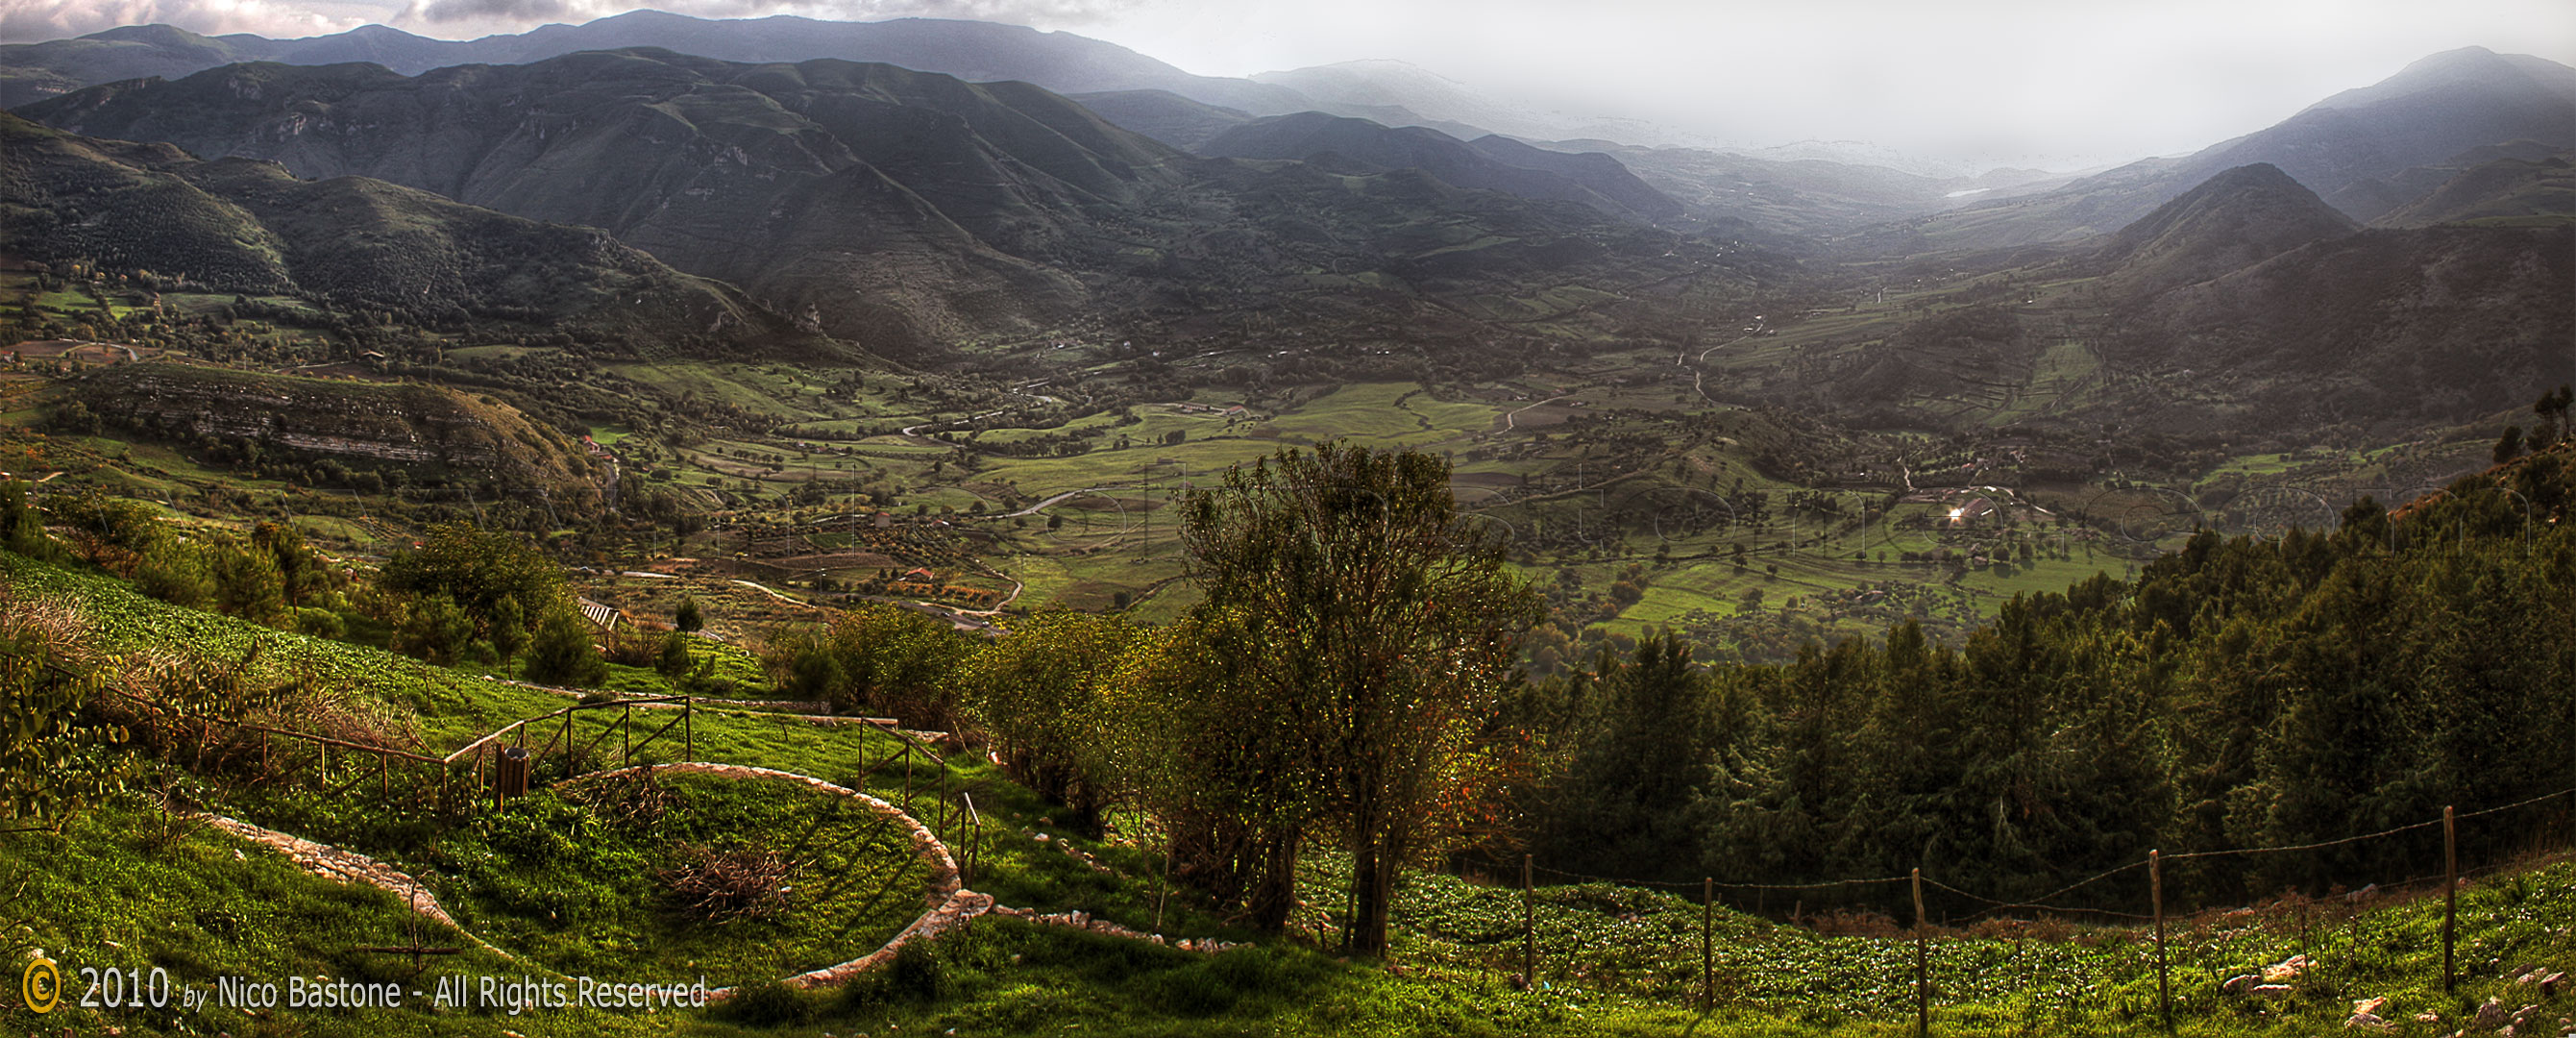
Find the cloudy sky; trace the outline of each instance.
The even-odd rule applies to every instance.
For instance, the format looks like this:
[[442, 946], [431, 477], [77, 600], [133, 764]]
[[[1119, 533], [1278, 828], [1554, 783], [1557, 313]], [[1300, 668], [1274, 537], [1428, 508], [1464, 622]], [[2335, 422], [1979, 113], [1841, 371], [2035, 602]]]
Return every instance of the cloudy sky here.
[[[980, 18], [1068, 31], [1121, 44], [1204, 75], [1240, 75], [1362, 58], [1399, 58], [1486, 92], [1569, 118], [1641, 118], [1731, 144], [1758, 145], [1809, 139], [1865, 141], [1900, 151], [1972, 162], [2068, 169], [2190, 150], [2274, 123], [2339, 90], [2369, 84], [2430, 53], [2474, 44], [2576, 64], [2576, 4], [2565, 0], [2090, 0], [1764, 0], [816, 0], [673, 0], [648, 6], [713, 18], [782, 13], [859, 20], [909, 16]], [[277, 37], [315, 35], [377, 21], [428, 36], [463, 38], [604, 16], [639, 6], [628, 0], [0, 0], [0, 41], [25, 42], [156, 20], [210, 33], [249, 31]]]

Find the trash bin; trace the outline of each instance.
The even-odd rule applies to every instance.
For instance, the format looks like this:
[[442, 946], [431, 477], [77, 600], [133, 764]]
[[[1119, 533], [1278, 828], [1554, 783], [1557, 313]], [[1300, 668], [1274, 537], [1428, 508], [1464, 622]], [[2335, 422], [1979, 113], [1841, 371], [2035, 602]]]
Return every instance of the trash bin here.
[[526, 795], [529, 784], [529, 753], [524, 747], [510, 747], [502, 750], [496, 760], [494, 779], [497, 791], [504, 797], [516, 797]]

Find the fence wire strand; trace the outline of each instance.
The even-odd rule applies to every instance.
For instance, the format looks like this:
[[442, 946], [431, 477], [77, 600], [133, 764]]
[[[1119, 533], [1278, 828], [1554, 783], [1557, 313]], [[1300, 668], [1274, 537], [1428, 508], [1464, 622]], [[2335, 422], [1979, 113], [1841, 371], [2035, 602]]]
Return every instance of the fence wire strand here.
[[[1532, 871], [1570, 880], [1680, 890], [1714, 887], [1732, 891], [1802, 891], [1911, 882], [1914, 874], [1874, 878], [1852, 878], [1803, 883], [1752, 883], [1706, 879], [1698, 882], [1637, 879], [1596, 875], [1551, 867], [1533, 862], [1525, 863]], [[2058, 897], [2147, 865], [2144, 859], [2121, 865], [2027, 901], [2007, 901], [1981, 895], [1946, 884], [1927, 874], [1921, 877], [1923, 884], [1987, 905], [1962, 921], [2014, 910], [2096, 915], [2131, 920], [2152, 920], [2151, 915], [2051, 904]], [[2160, 855], [2167, 862], [2218, 857], [2316, 850], [2380, 839], [2444, 824], [2437, 819], [2361, 835], [2304, 844], [2173, 853]], [[2576, 786], [2506, 804], [2452, 815], [2454, 821], [2501, 813], [2576, 794]], [[1470, 860], [1469, 865], [1507, 873], [1511, 865], [1480, 858]]]

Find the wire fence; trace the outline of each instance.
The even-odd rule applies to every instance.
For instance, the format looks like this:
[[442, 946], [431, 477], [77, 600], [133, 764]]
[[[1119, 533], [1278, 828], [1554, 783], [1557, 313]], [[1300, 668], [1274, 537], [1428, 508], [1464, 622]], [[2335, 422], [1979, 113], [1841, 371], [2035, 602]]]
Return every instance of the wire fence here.
[[[2122, 925], [2152, 926], [2159, 1010], [2170, 1023], [2173, 1003], [2167, 951], [2167, 923], [2178, 916], [2165, 906], [2166, 866], [2231, 858], [2319, 851], [2392, 839], [2438, 828], [2442, 833], [2443, 872], [2410, 877], [2389, 886], [2400, 891], [2439, 881], [2445, 901], [2442, 929], [2444, 991], [2457, 988], [2458, 893], [2464, 876], [2496, 871], [2496, 866], [2463, 870], [2458, 857], [2458, 823], [2568, 800], [2576, 808], [2576, 788], [2567, 788], [2465, 813], [2446, 807], [2441, 817], [2348, 837], [2303, 843], [2167, 853], [2151, 849], [2144, 858], [2108, 869], [2028, 899], [1997, 898], [1945, 882], [1914, 868], [1908, 874], [1789, 883], [1730, 881], [1707, 876], [1695, 882], [1616, 877], [1539, 865], [1531, 854], [1515, 865], [1481, 858], [1465, 859], [1460, 863], [1494, 876], [1520, 872], [1523, 914], [1520, 984], [1534, 983], [1541, 969], [1535, 896], [1539, 876], [1562, 881], [1699, 892], [1702, 909], [1700, 1004], [1713, 1009], [1719, 994], [1714, 964], [1714, 906], [1719, 892], [1800, 894], [1904, 885], [1910, 887], [1914, 914], [1908, 932], [1915, 951], [1913, 998], [1920, 1034], [1928, 1034], [1932, 1005], [1927, 939], [1936, 926], [1924, 908], [1926, 887], [1980, 907], [1939, 924], [1952, 926], [2011, 915], [2094, 918]], [[2134, 880], [2139, 869], [2148, 872], [2146, 913], [2067, 902], [2068, 896], [2116, 879]], [[2293, 889], [2275, 891], [2269, 898], [2279, 905], [2298, 899], [2305, 927], [2308, 902]], [[2354, 909], [2384, 891], [2375, 884], [2342, 897]]]

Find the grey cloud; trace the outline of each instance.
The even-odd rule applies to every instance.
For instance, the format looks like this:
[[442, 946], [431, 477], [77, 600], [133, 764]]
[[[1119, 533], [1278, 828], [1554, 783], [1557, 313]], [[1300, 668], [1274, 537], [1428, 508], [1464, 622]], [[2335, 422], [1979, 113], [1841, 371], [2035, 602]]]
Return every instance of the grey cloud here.
[[344, 3], [319, 4], [290, 0], [229, 0], [217, 4], [194, 0], [0, 0], [0, 42], [15, 43], [67, 38], [127, 25], [166, 23], [209, 35], [248, 31], [276, 37], [293, 37], [344, 30], [385, 15], [383, 7], [352, 17], [347, 11], [333, 12], [324, 8], [351, 6]]
[[563, 20], [575, 12], [573, 5], [562, 0], [432, 0], [425, 4], [416, 4], [403, 13], [434, 23], [479, 20], [543, 22]]
[[959, 19], [1042, 25], [1087, 24], [1118, 17], [1142, 6], [1141, 0], [668, 0], [655, 6], [663, 10], [706, 17], [733, 17], [791, 14], [826, 19], [864, 21], [909, 17]]

